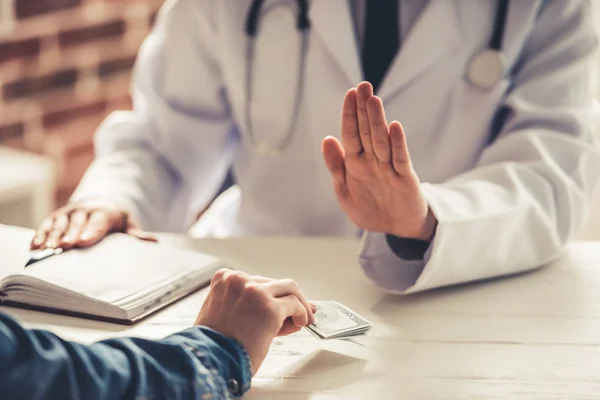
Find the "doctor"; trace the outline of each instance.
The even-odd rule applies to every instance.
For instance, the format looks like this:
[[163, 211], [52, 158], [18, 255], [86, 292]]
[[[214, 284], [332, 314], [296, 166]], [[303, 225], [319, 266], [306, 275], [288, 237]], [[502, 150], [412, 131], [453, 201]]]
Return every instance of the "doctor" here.
[[97, 157], [68, 205], [51, 215], [38, 232], [31, 247], [83, 246], [95, 243], [110, 231], [119, 230], [145, 237], [139, 230], [187, 231], [218, 190], [231, 164], [237, 184], [219, 196], [190, 232], [199, 236], [272, 235], [362, 235], [361, 263], [367, 276], [384, 289], [405, 293], [528, 270], [552, 260], [577, 233], [586, 217], [592, 192], [600, 173], [600, 154], [594, 144], [593, 75], [597, 42], [590, 0], [471, 1], [461, 0], [368, 1], [318, 0], [247, 1], [171, 0], [164, 5], [156, 26], [140, 51], [133, 80], [134, 111], [113, 113], [99, 128], [96, 138]]

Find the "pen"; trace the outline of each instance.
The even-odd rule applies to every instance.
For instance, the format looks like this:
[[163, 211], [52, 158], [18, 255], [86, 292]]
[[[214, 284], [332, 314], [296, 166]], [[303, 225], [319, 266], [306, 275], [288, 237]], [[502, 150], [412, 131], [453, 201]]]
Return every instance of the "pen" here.
[[25, 268], [37, 262], [58, 254], [62, 253], [64, 249], [60, 248], [53, 249], [49, 248], [45, 248], [47, 249], [32, 251], [30, 254], [30, 258], [27, 262], [25, 266]]

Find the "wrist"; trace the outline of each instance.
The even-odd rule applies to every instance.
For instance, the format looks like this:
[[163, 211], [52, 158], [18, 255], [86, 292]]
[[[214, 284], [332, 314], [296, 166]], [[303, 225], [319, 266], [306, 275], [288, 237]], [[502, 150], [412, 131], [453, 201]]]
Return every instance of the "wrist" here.
[[396, 229], [392, 229], [386, 234], [395, 236], [399, 238], [418, 240], [428, 242], [432, 241], [436, 231], [438, 222], [432, 210], [428, 206], [426, 214], [421, 223], [413, 230], [407, 230], [405, 224], [401, 224]]
[[438, 222], [436, 217], [430, 207], [427, 208], [427, 213], [421, 234], [417, 237], [415, 239], [431, 242], [432, 241], [436, 231]]
[[220, 363], [217, 367], [222, 378], [224, 379], [231, 394], [237, 397], [242, 395], [249, 390], [252, 377], [255, 373], [251, 358], [248, 353], [246, 347], [238, 340], [231, 336], [223, 334], [217, 330], [204, 325], [193, 327], [209, 338], [217, 345], [223, 356], [217, 357]]
[[194, 326], [203, 330], [209, 330], [214, 332], [230, 340], [235, 342], [240, 348], [245, 356], [246, 356], [251, 373], [251, 376], [254, 376], [257, 371], [257, 364], [256, 360], [258, 359], [254, 353], [252, 352], [252, 348], [238, 335], [228, 330], [217, 327], [216, 325], [207, 320], [200, 314], [195, 321]]

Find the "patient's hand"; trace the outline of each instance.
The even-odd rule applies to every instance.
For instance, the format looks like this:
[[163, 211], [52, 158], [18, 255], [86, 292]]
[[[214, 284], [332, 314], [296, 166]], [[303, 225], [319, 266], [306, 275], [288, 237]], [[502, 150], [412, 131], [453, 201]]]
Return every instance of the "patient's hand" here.
[[107, 202], [99, 200], [91, 200], [67, 205], [55, 211], [44, 220], [31, 242], [31, 250], [47, 248], [62, 248], [66, 250], [75, 247], [86, 247], [94, 245], [112, 232], [121, 232], [133, 235], [143, 240], [156, 241], [154, 237], [140, 230], [137, 223], [128, 212], [122, 210]]
[[288, 335], [296, 332], [308, 324], [314, 323], [314, 313], [317, 309], [308, 302], [305, 296], [294, 281], [288, 279], [276, 280], [258, 276], [251, 276], [243, 272], [223, 269], [214, 274], [209, 292], [196, 321], [196, 325], [206, 326], [237, 340], [244, 346], [250, 358], [252, 367], [252, 373], [255, 374], [267, 354], [270, 345], [275, 337]]

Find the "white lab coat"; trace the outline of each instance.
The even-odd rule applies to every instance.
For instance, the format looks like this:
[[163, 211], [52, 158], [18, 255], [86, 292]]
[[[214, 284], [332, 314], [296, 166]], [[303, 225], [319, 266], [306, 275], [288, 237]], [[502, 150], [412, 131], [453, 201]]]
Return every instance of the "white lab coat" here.
[[[511, 1], [503, 45], [510, 70], [505, 79], [489, 92], [478, 91], [463, 80], [468, 60], [490, 40], [496, 1], [436, 0], [429, 3], [406, 38], [379, 91], [389, 120], [398, 119], [404, 126], [413, 163], [428, 201], [439, 222], [434, 241], [423, 261], [404, 261], [392, 254], [382, 233], [365, 233], [361, 259], [367, 275], [382, 287], [403, 293], [533, 269], [555, 258], [583, 224], [600, 170], [600, 155], [593, 143], [594, 118], [593, 107], [593, 63], [597, 43], [590, 0]], [[198, 213], [214, 195], [232, 162], [239, 185], [217, 200], [195, 230], [196, 234], [223, 237], [238, 235], [356, 235], [358, 231], [339, 208], [319, 147], [324, 135], [339, 136], [341, 103], [345, 92], [363, 79], [348, 3], [344, 0], [313, 0], [310, 11], [312, 26], [299, 119], [290, 147], [278, 156], [260, 154], [249, 142], [245, 116], [246, 39], [243, 28], [249, 1], [171, 0], [163, 7], [156, 28], [143, 45], [136, 65], [133, 86], [135, 111], [114, 113], [100, 126], [96, 138], [97, 157], [74, 195], [73, 200], [99, 196], [111, 199], [132, 211], [147, 230], [188, 231]], [[300, 38], [295, 28], [295, 1], [286, 6], [278, 6], [263, 14], [254, 62], [252, 111], [253, 131], [258, 141], [276, 143], [285, 132], [291, 118], [298, 71]]]

